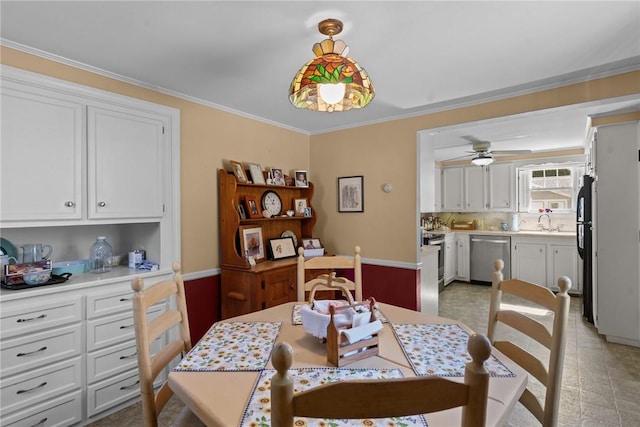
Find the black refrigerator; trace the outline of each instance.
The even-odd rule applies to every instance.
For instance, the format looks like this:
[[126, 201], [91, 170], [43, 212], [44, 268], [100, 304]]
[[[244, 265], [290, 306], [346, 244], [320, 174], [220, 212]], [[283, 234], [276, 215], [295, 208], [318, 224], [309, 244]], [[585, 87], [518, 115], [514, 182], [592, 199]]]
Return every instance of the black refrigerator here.
[[593, 253], [592, 246], [593, 242], [592, 237], [593, 226], [592, 221], [592, 189], [594, 178], [586, 174], [583, 178], [583, 184], [578, 194], [576, 210], [577, 244], [578, 253], [583, 262], [583, 315], [589, 323], [594, 323], [593, 302], [594, 298], [593, 285]]

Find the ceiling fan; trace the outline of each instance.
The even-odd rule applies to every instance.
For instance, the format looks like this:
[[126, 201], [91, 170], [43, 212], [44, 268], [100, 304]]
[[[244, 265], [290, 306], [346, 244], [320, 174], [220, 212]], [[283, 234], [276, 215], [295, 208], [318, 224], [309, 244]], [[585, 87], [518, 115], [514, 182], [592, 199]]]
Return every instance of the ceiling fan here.
[[467, 151], [469, 154], [452, 159], [446, 161], [450, 161], [474, 156], [471, 161], [474, 165], [481, 166], [486, 166], [490, 164], [494, 161], [494, 155], [508, 155], [527, 154], [533, 152], [530, 150], [491, 150], [491, 142], [489, 141], [478, 139], [472, 136], [462, 136], [462, 138], [472, 142], [472, 151]]

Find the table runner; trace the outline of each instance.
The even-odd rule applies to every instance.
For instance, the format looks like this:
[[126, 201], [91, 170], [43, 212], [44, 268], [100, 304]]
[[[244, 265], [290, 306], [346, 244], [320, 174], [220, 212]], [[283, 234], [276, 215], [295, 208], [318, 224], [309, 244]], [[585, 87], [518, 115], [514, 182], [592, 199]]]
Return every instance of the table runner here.
[[[398, 369], [348, 368], [301, 368], [289, 370], [289, 374], [294, 378], [294, 393], [306, 390], [327, 382], [360, 379], [403, 378], [402, 372]], [[276, 371], [272, 369], [266, 369], [261, 372], [244, 411], [239, 427], [270, 427], [270, 381]], [[351, 420], [330, 420], [296, 417], [294, 422], [295, 426], [321, 426], [325, 427], [378, 425], [385, 426], [428, 426], [425, 419], [421, 414], [416, 416], [396, 417], [387, 419]]]
[[[463, 377], [466, 364], [472, 360], [467, 350], [469, 334], [457, 324], [392, 324], [392, 329], [415, 373], [419, 376], [427, 376], [436, 375], [446, 377]], [[515, 375], [501, 362], [492, 354], [485, 364], [486, 369], [492, 377], [514, 377]]]
[[273, 347], [283, 322], [219, 322], [200, 340], [173, 370], [178, 371], [258, 371], [264, 369], [270, 358]]
[[[299, 304], [295, 304], [293, 308], [292, 315], [292, 325], [302, 325], [302, 318], [300, 312], [302, 306], [309, 303], [301, 303]], [[377, 319], [384, 323], [388, 323], [388, 320], [376, 305], [373, 309]]]

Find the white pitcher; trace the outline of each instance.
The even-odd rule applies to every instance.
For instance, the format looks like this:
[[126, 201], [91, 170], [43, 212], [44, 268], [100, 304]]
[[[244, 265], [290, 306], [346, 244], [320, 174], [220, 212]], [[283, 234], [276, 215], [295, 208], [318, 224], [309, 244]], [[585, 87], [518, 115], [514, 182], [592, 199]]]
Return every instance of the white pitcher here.
[[26, 244], [21, 247], [22, 251], [22, 262], [24, 263], [35, 262], [45, 260], [51, 256], [52, 252], [52, 246], [45, 244]]

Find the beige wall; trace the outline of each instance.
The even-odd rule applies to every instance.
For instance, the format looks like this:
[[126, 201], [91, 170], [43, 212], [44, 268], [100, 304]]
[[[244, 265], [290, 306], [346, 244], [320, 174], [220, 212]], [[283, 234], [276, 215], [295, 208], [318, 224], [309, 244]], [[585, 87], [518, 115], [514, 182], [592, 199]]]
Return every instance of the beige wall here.
[[309, 169], [309, 140], [308, 136], [159, 93], [7, 48], [1, 46], [0, 63], [61, 79], [177, 108], [181, 111], [181, 202], [182, 266], [185, 273], [200, 271], [219, 267], [217, 172], [230, 159], [241, 161], [255, 161], [264, 167], [275, 166], [285, 169]]
[[[313, 136], [311, 140], [311, 164], [318, 196], [315, 200], [316, 209], [323, 213], [317, 224], [319, 234], [335, 253], [348, 254], [355, 244], [362, 245], [362, 257], [413, 263], [417, 262], [416, 255], [418, 201], [416, 197], [417, 170], [416, 166], [417, 148], [417, 132], [426, 129], [493, 118], [640, 93], [640, 72], [631, 72], [611, 77], [468, 107], [352, 129]], [[365, 191], [364, 214], [338, 213], [336, 205], [336, 177], [350, 175], [364, 175]], [[383, 192], [380, 187], [385, 182], [393, 183], [394, 191], [388, 194]]]
[[[313, 204], [319, 215], [316, 232], [330, 251], [342, 254], [351, 253], [355, 244], [361, 245], [364, 258], [415, 263], [418, 204], [416, 197], [417, 173], [416, 132], [420, 130], [620, 96], [640, 93], [640, 71], [589, 82], [459, 109], [319, 135], [310, 137], [142, 88], [7, 48], [1, 46], [0, 61], [5, 64], [70, 81], [174, 107], [181, 110], [182, 263], [185, 272], [193, 272], [219, 267], [216, 171], [229, 159], [259, 162], [263, 167], [276, 166], [287, 170], [299, 168], [308, 170], [316, 188]], [[364, 213], [337, 213], [337, 176], [364, 175], [365, 196]], [[380, 188], [386, 181], [394, 185], [392, 193], [384, 193]]]

